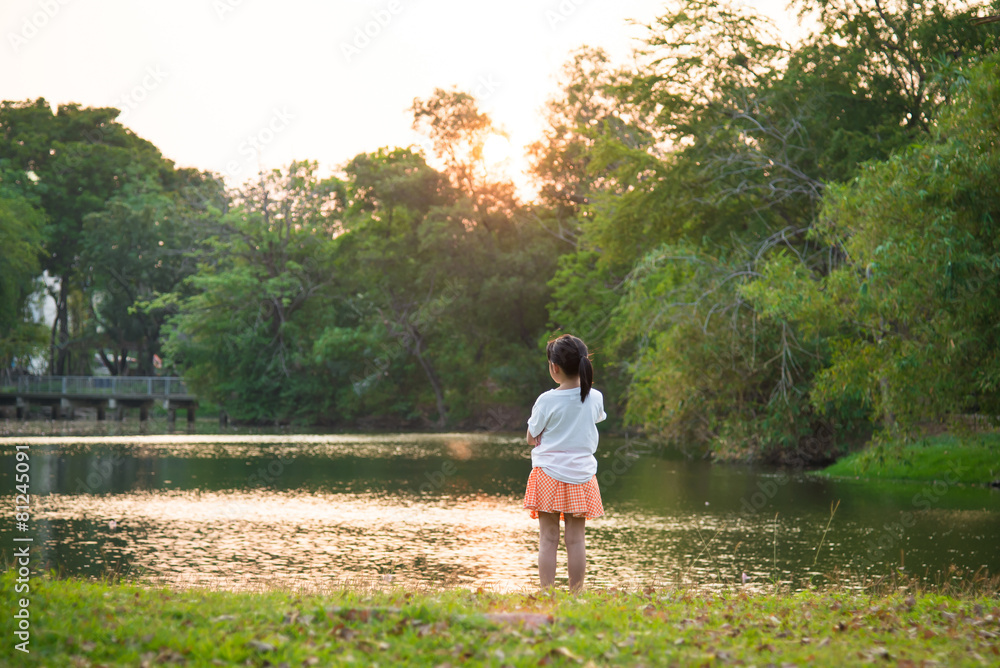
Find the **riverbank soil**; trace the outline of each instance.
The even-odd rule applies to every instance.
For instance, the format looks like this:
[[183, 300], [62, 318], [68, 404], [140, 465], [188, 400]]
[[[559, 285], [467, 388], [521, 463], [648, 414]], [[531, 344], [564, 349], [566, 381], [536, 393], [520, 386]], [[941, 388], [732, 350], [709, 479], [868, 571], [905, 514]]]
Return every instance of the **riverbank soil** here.
[[1000, 604], [995, 583], [957, 595], [916, 591], [907, 587], [891, 587], [880, 593], [829, 590], [776, 594], [710, 594], [664, 589], [636, 591], [596, 590], [574, 596], [565, 591], [518, 593], [462, 590], [428, 591], [370, 589], [307, 594], [276, 591], [255, 593], [149, 588], [138, 585], [32, 578], [19, 590], [15, 572], [9, 569], [0, 581], [4, 602], [29, 611], [27, 654], [15, 648], [18, 619], [3, 614], [4, 655], [31, 666], [248, 665], [252, 666], [371, 665], [635, 665], [783, 664], [838, 666], [887, 661], [899, 666], [922, 665], [975, 666], [1000, 662]]

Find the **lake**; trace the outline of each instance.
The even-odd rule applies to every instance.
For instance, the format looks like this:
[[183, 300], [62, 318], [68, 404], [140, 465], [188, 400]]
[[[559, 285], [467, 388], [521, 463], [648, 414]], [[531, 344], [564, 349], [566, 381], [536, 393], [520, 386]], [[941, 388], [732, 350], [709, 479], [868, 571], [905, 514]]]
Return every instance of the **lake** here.
[[[1, 442], [4, 511], [0, 525], [0, 543], [9, 563], [15, 536], [31, 536], [36, 567], [79, 576], [125, 575], [174, 586], [245, 590], [274, 586], [320, 589], [343, 584], [483, 587], [506, 590], [537, 587], [537, 524], [521, 506], [531, 453], [520, 435], [474, 433], [377, 435], [189, 435], [8, 438]], [[598, 452], [599, 476], [606, 516], [587, 523], [587, 584], [593, 586], [679, 585], [701, 589], [732, 587], [764, 588], [778, 580], [796, 589], [832, 581], [851, 586], [898, 569], [931, 582], [967, 577], [979, 568], [1000, 573], [1000, 492], [948, 482], [894, 484], [822, 479], [803, 473], [695, 461], [651, 454], [643, 443], [604, 437]], [[29, 443], [32, 502], [29, 532], [18, 532], [14, 519], [15, 443]], [[560, 548], [556, 584], [566, 585], [565, 552]]]

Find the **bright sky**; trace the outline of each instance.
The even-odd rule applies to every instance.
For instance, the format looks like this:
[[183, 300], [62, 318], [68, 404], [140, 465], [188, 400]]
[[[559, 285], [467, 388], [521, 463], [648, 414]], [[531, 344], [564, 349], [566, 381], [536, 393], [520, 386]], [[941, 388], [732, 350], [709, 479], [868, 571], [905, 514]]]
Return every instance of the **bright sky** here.
[[[477, 96], [483, 109], [511, 134], [512, 153], [541, 136], [543, 103], [558, 91], [557, 75], [573, 50], [583, 45], [604, 47], [618, 63], [627, 64], [635, 38], [644, 31], [627, 23], [627, 18], [649, 23], [665, 7], [663, 0], [508, 0], [502, 3], [461, 0], [66, 0], [2, 0], [0, 14], [0, 98], [13, 101], [44, 97], [51, 103], [118, 107], [124, 111], [118, 120], [155, 145], [179, 166], [216, 171], [234, 186], [259, 170], [283, 166], [295, 159], [317, 159], [324, 174], [332, 172], [359, 153], [394, 146], [426, 143], [411, 128], [413, 98], [430, 96], [434, 89], [456, 86]], [[797, 22], [782, 0], [765, 0], [752, 6], [771, 15], [786, 34], [797, 33]]]

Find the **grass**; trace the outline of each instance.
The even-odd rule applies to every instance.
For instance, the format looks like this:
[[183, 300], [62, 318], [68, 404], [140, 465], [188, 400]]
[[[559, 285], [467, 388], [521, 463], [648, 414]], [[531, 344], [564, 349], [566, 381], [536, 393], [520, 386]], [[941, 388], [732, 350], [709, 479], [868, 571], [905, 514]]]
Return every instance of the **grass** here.
[[895, 664], [974, 665], [999, 662], [1000, 602], [997, 578], [980, 578], [962, 591], [936, 592], [915, 589], [912, 583], [882, 581], [865, 593], [833, 589], [792, 593], [751, 595], [737, 590], [723, 594], [703, 594], [674, 589], [596, 590], [574, 596], [564, 591], [518, 593], [460, 590], [430, 591], [343, 589], [322, 593], [275, 591], [257, 593], [151, 588], [136, 584], [31, 578], [28, 593], [14, 593], [15, 573], [9, 569], [0, 578], [3, 599], [12, 609], [18, 597], [30, 597], [31, 654], [13, 651], [12, 614], [0, 615], [6, 655], [35, 666], [244, 665], [254, 666], [397, 665], [674, 665], [791, 663], [837, 666], [889, 659]]
[[925, 481], [940, 480], [947, 475], [951, 482], [960, 482], [970, 484], [989, 484], [1000, 480], [1000, 433], [989, 433], [960, 438], [954, 435], [944, 435], [927, 438], [906, 446], [896, 445], [878, 446], [846, 456], [820, 472], [821, 475], [882, 480], [914, 480]]

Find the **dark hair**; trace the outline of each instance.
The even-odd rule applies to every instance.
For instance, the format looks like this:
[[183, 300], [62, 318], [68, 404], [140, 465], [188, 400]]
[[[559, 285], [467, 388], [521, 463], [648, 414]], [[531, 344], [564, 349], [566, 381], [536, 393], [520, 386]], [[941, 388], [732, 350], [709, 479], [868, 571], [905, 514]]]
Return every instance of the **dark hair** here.
[[565, 334], [549, 341], [546, 348], [548, 360], [561, 368], [565, 374], [572, 376], [579, 375], [581, 402], [585, 400], [593, 384], [593, 368], [586, 345], [581, 339], [569, 334]]

